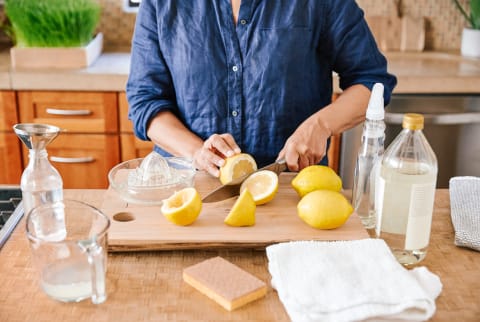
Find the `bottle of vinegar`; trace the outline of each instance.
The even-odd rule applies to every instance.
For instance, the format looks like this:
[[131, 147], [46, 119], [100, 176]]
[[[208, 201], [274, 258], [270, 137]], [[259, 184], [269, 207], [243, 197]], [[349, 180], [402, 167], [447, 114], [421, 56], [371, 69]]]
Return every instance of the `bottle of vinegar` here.
[[375, 205], [377, 218], [376, 236], [385, 240], [400, 263], [406, 265], [416, 264], [425, 258], [430, 236], [435, 191], [438, 168], [436, 157], [422, 131], [424, 124], [424, 119], [421, 114], [404, 114], [401, 132], [386, 150], [381, 163], [380, 174], [376, 187]]

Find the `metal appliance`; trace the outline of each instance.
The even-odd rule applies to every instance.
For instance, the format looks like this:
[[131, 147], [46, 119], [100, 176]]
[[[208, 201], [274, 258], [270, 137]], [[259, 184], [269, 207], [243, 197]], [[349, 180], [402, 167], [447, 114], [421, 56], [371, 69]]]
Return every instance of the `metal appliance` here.
[[18, 223], [22, 217], [24, 213], [23, 208], [21, 201], [22, 195], [20, 187], [18, 186], [0, 185], [0, 250], [4, 244], [11, 234]]
[[[386, 126], [385, 148], [389, 145], [401, 130], [402, 115], [409, 112], [423, 114], [425, 118], [425, 124], [424, 133], [437, 156], [438, 166], [437, 188], [448, 188], [450, 178], [456, 176], [480, 176], [480, 95], [445, 95], [424, 94], [406, 95], [397, 94], [392, 96], [391, 102], [386, 108], [385, 120]], [[361, 140], [363, 123], [362, 124], [342, 134], [340, 163], [339, 168], [339, 173], [346, 189], [351, 189], [353, 185], [353, 177], [357, 153]]]

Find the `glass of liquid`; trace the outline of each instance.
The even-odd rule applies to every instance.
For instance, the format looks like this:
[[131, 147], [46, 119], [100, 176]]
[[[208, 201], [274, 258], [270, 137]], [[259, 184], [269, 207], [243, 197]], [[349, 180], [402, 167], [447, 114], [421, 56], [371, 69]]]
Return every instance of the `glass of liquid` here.
[[89, 298], [96, 304], [106, 301], [106, 290], [105, 283], [107, 256], [107, 233], [110, 223], [109, 218], [102, 212], [94, 207], [83, 202], [72, 200], [64, 200], [51, 203], [45, 203], [33, 208], [27, 215], [26, 224], [27, 236], [29, 240], [34, 260], [39, 272], [39, 281], [41, 289], [53, 299], [65, 302], [77, 302]]

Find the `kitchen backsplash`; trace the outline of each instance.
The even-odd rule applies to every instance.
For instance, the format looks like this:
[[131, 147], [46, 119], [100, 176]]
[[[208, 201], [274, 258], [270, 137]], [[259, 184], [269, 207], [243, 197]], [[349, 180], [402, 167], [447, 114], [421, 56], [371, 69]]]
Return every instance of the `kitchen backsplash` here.
[[[458, 50], [460, 47], [460, 37], [462, 30], [466, 25], [465, 19], [461, 15], [454, 5], [453, 0], [403, 0], [403, 14], [426, 18], [426, 41], [425, 50]], [[101, 21], [98, 29], [104, 33], [105, 48], [129, 48], [134, 27], [136, 14], [126, 13], [122, 11], [123, 0], [99, 0], [103, 8], [102, 13]], [[392, 15], [396, 13], [395, 0], [357, 0], [357, 4], [364, 9], [366, 15]], [[460, 3], [465, 5], [470, 0], [460, 0]], [[0, 41], [6, 41], [5, 37], [0, 35]], [[3, 8], [0, 11], [0, 20], [3, 14]]]

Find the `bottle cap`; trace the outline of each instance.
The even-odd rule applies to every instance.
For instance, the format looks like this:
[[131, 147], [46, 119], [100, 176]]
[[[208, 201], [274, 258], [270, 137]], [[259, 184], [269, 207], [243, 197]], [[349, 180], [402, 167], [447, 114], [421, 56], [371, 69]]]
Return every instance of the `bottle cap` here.
[[382, 83], [375, 83], [372, 90], [366, 114], [366, 118], [370, 120], [384, 120], [384, 96], [383, 98], [384, 91], [384, 87]]
[[403, 119], [402, 126], [404, 129], [415, 130], [422, 130], [424, 127], [424, 119], [423, 115], [414, 113], [408, 113], [404, 115]]

